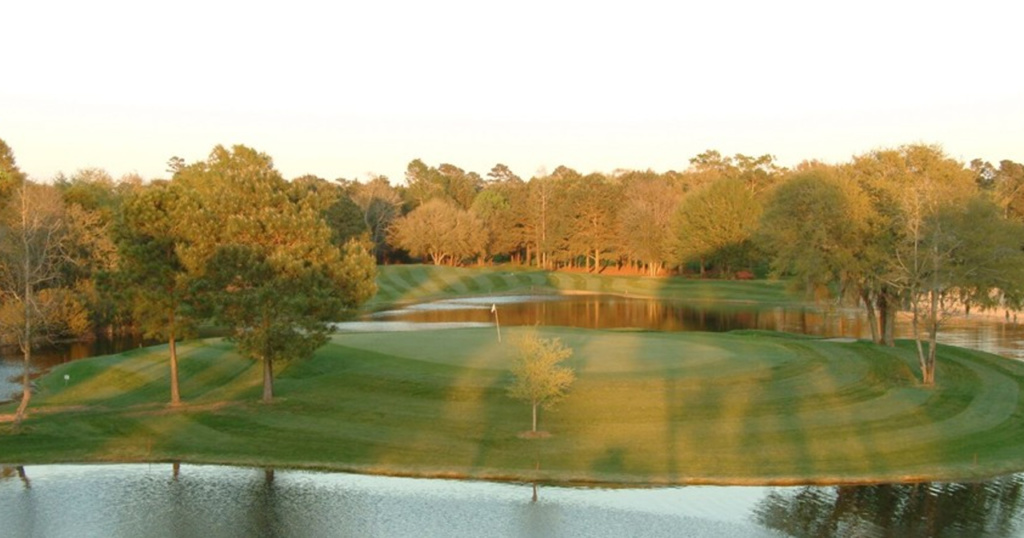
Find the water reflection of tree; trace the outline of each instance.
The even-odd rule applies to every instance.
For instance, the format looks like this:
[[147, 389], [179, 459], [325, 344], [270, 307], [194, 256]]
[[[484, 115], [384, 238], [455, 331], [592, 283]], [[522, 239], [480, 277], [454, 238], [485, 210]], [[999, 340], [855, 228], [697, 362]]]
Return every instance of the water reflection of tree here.
[[16, 477], [21, 480], [26, 488], [31, 488], [31, 483], [23, 466], [19, 465], [17, 466], [0, 466], [0, 479], [12, 479]]
[[762, 525], [798, 537], [851, 536], [1013, 536], [1020, 534], [1022, 521], [1019, 515], [1024, 503], [1024, 475], [1015, 475], [980, 483], [931, 483], [864, 486], [812, 487], [772, 490], [755, 510], [755, 518]]

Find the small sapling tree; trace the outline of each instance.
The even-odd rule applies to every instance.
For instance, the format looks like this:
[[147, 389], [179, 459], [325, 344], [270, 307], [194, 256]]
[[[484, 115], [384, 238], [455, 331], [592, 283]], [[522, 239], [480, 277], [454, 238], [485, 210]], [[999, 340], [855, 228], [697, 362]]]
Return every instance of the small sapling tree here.
[[519, 339], [516, 343], [517, 354], [512, 367], [514, 380], [508, 390], [510, 397], [530, 403], [532, 408], [532, 432], [537, 433], [537, 412], [539, 406], [550, 407], [564, 397], [575, 378], [574, 371], [570, 368], [559, 364], [572, 355], [572, 349], [566, 346], [557, 338], [544, 339], [532, 332]]

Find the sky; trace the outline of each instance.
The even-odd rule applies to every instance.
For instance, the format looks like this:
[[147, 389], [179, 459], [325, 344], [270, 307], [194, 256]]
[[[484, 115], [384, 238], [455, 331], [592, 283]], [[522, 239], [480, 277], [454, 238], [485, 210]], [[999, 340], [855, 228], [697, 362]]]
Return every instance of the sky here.
[[810, 159], [836, 163], [875, 149], [918, 143], [939, 144], [952, 158], [1024, 161], [1024, 81], [1018, 28], [1024, 5], [1016, 1], [713, 1], [700, 2], [452, 1], [263, 1], [181, 0], [173, 2], [32, 0], [4, 6], [0, 34], [0, 138], [10, 146], [21, 169], [37, 181], [95, 166], [116, 177], [133, 172], [147, 179], [167, 177], [167, 161], [174, 155], [191, 162], [205, 159], [215, 145], [243, 144], [269, 154], [286, 179], [302, 175], [363, 180], [380, 173], [399, 183], [409, 162], [417, 157], [433, 167], [446, 162], [483, 175], [500, 162], [525, 179], [563, 165], [585, 173], [622, 169], [683, 170], [694, 155], [713, 148], [724, 154], [773, 155], [785, 167]]

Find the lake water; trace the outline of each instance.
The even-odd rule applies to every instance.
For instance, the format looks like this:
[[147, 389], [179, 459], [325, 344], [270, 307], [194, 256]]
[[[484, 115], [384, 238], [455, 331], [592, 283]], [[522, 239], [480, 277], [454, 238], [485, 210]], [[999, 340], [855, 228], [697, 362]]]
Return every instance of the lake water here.
[[[598, 489], [539, 486], [521, 484], [411, 479], [294, 471], [201, 466], [152, 465], [58, 465], [0, 469], [0, 536], [701, 536], [722, 537], [771, 536], [1024, 536], [1024, 474], [976, 483], [941, 483], [822, 487], [692, 487], [636, 489]], [[502, 325], [566, 325], [599, 328], [718, 331], [751, 328], [862, 338], [869, 335], [860, 313], [852, 310], [758, 309], [737, 305], [695, 309], [681, 303], [583, 296], [563, 298], [488, 298], [438, 302], [375, 315], [368, 320], [344, 325], [345, 331], [372, 327], [403, 331], [417, 327], [472, 324], [494, 326], [493, 304]], [[943, 341], [1021, 358], [1024, 333], [1018, 325], [977, 318], [946, 325]], [[57, 350], [46, 360], [60, 362], [77, 358]], [[118, 350], [79, 350], [80, 355]]]
[[23, 478], [15, 469], [7, 468], [0, 479], [0, 535], [11, 537], [166, 537], [191, 536], [220, 537], [323, 536], [366, 537], [587, 536], [717, 537], [830, 536], [871, 537], [900, 536], [1019, 536], [1024, 530], [1021, 511], [1023, 478], [1017, 475], [981, 484], [932, 484], [819, 488], [715, 487], [707, 486], [642, 489], [594, 489], [539, 486], [534, 500], [534, 485], [379, 477], [344, 474], [182, 465], [177, 473], [170, 463], [150, 465], [64, 465], [25, 467]]

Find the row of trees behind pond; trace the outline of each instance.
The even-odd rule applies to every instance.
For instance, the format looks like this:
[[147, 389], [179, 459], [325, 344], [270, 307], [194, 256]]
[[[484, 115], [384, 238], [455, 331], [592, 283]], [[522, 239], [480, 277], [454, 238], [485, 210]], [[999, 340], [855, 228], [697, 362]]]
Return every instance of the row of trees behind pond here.
[[[271, 397], [274, 360], [307, 353], [324, 340], [323, 320], [343, 318], [374, 294], [374, 264], [417, 260], [453, 265], [506, 262], [551, 269], [733, 277], [774, 273], [821, 297], [854, 301], [867, 308], [875, 341], [891, 344], [896, 311], [910, 310], [918, 336], [923, 382], [934, 382], [935, 332], [949, 307], [1021, 307], [1024, 230], [1024, 166], [1011, 161], [959, 163], [934, 146], [915, 145], [872, 151], [837, 165], [808, 161], [788, 170], [769, 156], [724, 155], [712, 150], [693, 157], [682, 172], [621, 171], [585, 175], [563, 166], [524, 180], [500, 163], [483, 177], [450, 164], [409, 163], [403, 186], [378, 175], [366, 181], [328, 180], [308, 175], [285, 181], [268, 156], [243, 146], [214, 148], [207, 159], [190, 164], [176, 156], [169, 161], [169, 180], [147, 180], [132, 175], [116, 181], [102, 170], [88, 169], [41, 184], [29, 181], [16, 166], [12, 151], [0, 140], [0, 193], [2, 228], [2, 324], [7, 341], [19, 343], [28, 357], [30, 343], [43, 335], [70, 337], [97, 331], [135, 330], [169, 339], [174, 372], [174, 342], [208, 320], [233, 329], [242, 351], [264, 362], [266, 398]], [[174, 380], [172, 402], [180, 399]]]

